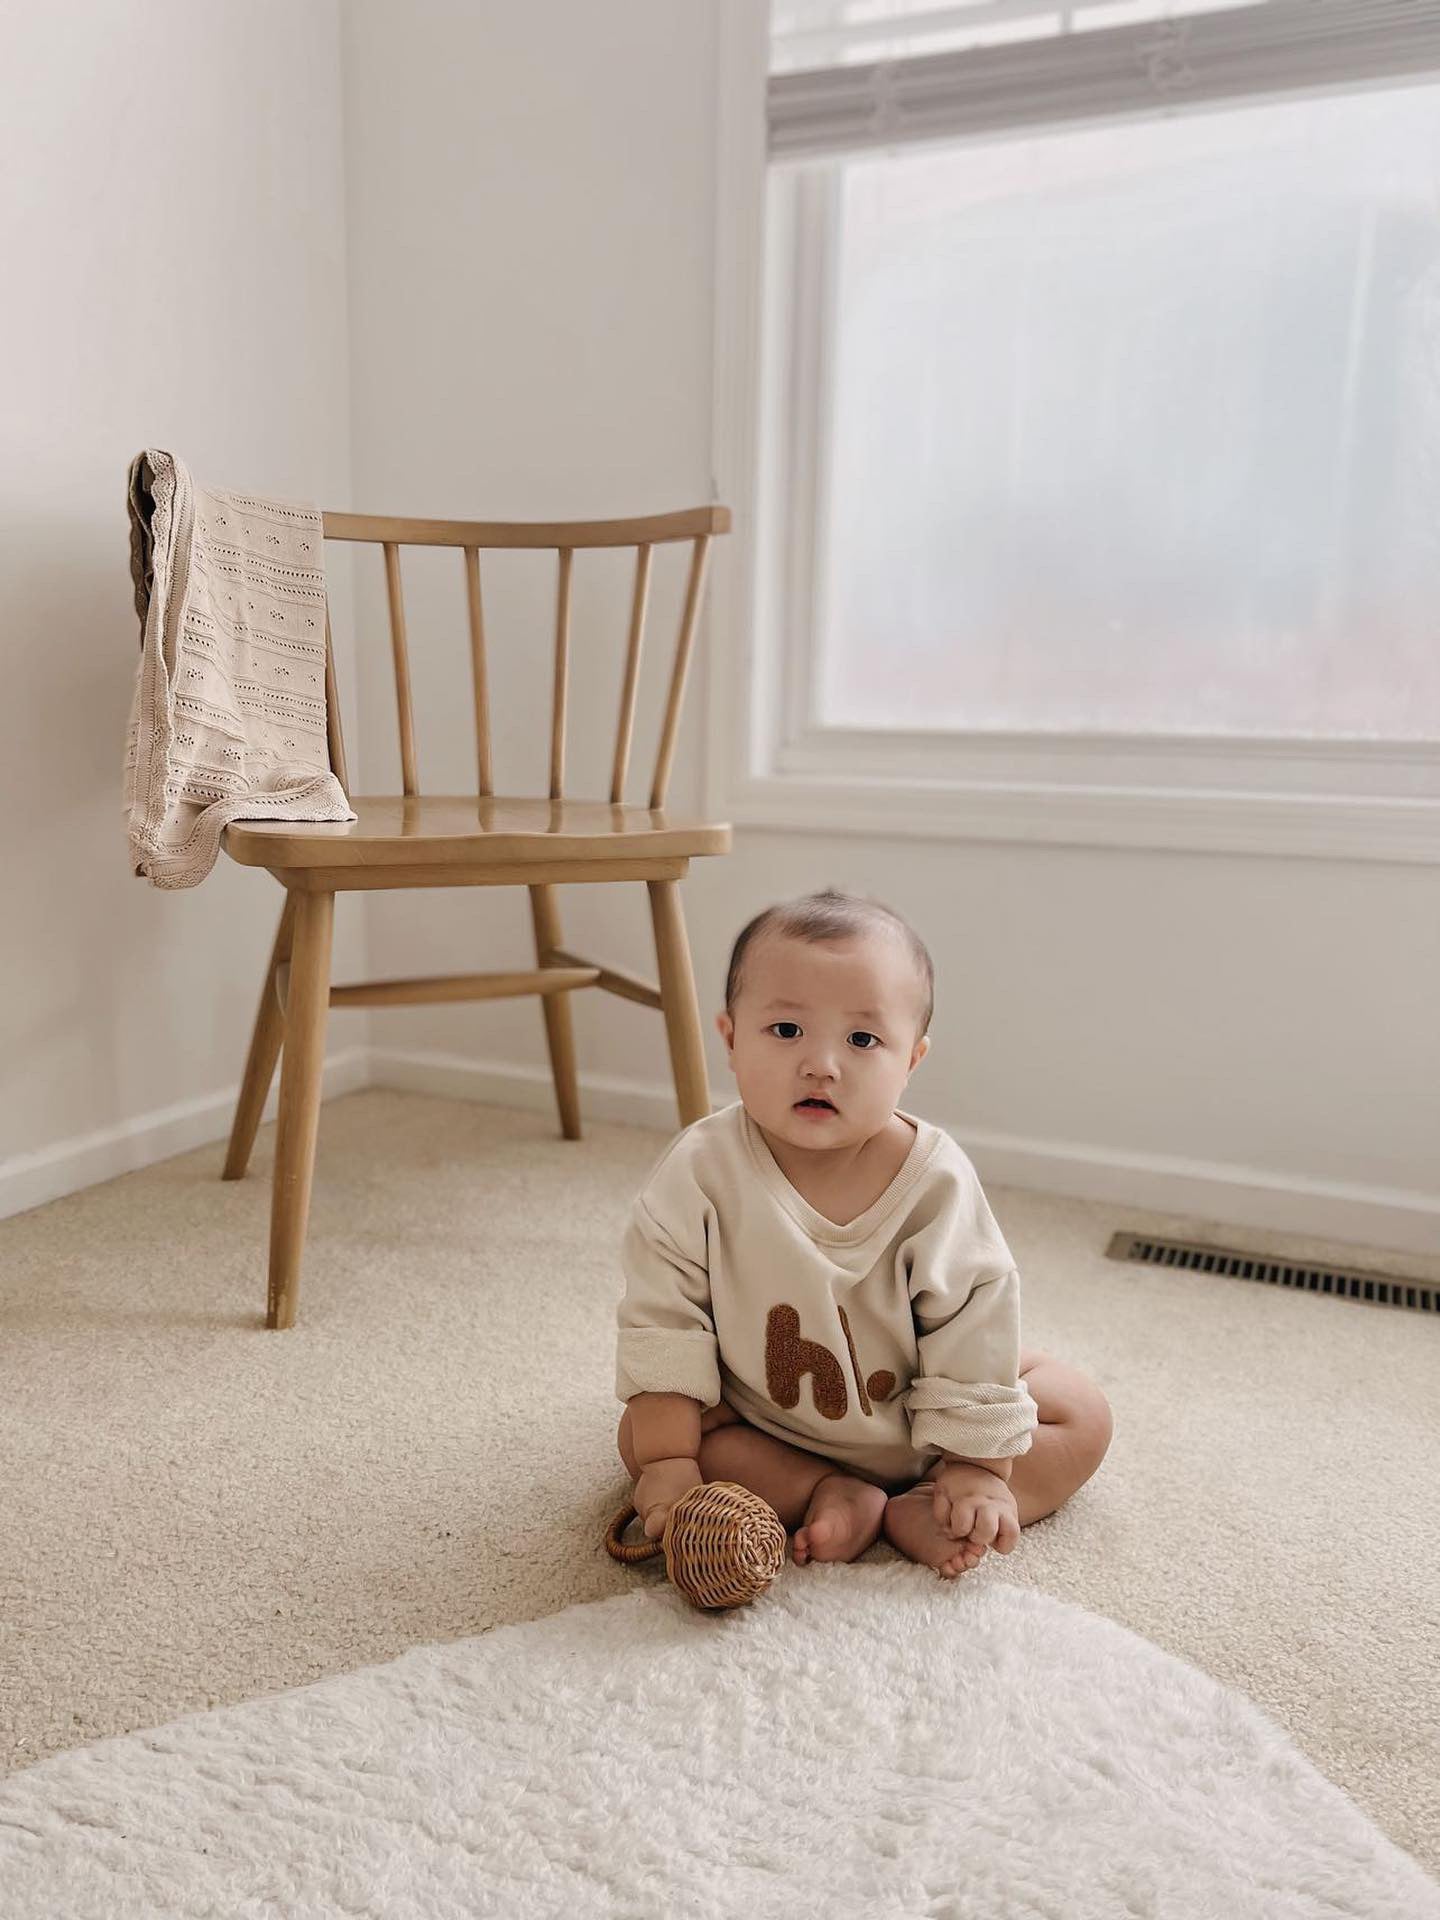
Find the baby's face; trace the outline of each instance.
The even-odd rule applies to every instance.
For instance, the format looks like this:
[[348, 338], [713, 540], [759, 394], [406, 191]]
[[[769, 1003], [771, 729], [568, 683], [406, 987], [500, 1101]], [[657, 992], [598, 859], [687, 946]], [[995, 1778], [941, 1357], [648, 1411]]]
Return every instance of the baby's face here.
[[878, 930], [843, 940], [812, 943], [777, 934], [762, 935], [743, 959], [740, 991], [732, 1011], [717, 1016], [743, 1104], [763, 1130], [794, 1146], [822, 1150], [856, 1146], [887, 1126], [910, 1074], [929, 1048], [917, 1031], [923, 1008], [923, 987], [903, 941]]

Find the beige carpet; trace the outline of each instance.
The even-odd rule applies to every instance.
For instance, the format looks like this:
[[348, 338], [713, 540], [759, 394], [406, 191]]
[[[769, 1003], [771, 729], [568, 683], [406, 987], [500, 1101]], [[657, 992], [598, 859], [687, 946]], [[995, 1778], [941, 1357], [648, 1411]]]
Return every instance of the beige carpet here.
[[[598, 1546], [601, 1524], [625, 1489], [612, 1446], [611, 1343], [616, 1238], [627, 1199], [662, 1143], [642, 1130], [596, 1125], [581, 1145], [560, 1143], [545, 1117], [372, 1090], [326, 1107], [299, 1327], [286, 1336], [261, 1333], [269, 1136], [243, 1186], [221, 1185], [213, 1147], [0, 1224], [0, 1734], [13, 1767], [78, 1744], [620, 1592], [652, 1575], [615, 1568]], [[1247, 1693], [1398, 1843], [1440, 1871], [1440, 1552], [1433, 1493], [1440, 1480], [1440, 1326], [1432, 1318], [1106, 1262], [1102, 1249], [1114, 1225], [1174, 1223], [1121, 1209], [996, 1189], [991, 1197], [1026, 1277], [1027, 1337], [1090, 1370], [1109, 1392], [1118, 1419], [1111, 1459], [1065, 1512], [1026, 1534], [1017, 1553], [972, 1577], [1025, 1584], [1109, 1616]], [[1430, 1278], [1437, 1268], [1392, 1257], [1387, 1266]]]

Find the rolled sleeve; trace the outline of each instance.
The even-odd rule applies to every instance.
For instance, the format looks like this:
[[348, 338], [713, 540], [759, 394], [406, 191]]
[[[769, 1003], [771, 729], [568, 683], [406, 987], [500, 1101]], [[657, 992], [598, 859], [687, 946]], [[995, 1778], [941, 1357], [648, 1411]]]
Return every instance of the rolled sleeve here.
[[625, 1401], [639, 1393], [675, 1393], [692, 1397], [707, 1407], [717, 1404], [721, 1396], [716, 1337], [699, 1330], [688, 1332], [646, 1327], [622, 1329], [617, 1337], [616, 1396]]
[[1021, 1455], [1030, 1449], [1032, 1432], [1038, 1418], [1036, 1406], [1024, 1385], [1010, 1387], [993, 1383], [963, 1383], [940, 1377], [918, 1376], [905, 1397], [913, 1445], [917, 1451], [939, 1450], [975, 1459], [997, 1459]]
[[974, 1272], [963, 1262], [938, 1261], [929, 1272], [912, 1276], [912, 1303], [918, 1334], [919, 1368], [905, 1397], [916, 1451], [936, 1449], [977, 1459], [1006, 1458], [1027, 1452], [1038, 1417], [1034, 1403], [1019, 1375], [1019, 1278], [1015, 1269]]
[[618, 1315], [616, 1358], [616, 1394], [621, 1401], [646, 1392], [680, 1393], [693, 1398], [708, 1408], [720, 1402], [721, 1392], [717, 1339], [711, 1312], [708, 1268], [657, 1219], [642, 1199], [635, 1204], [622, 1244], [622, 1261], [627, 1284]]

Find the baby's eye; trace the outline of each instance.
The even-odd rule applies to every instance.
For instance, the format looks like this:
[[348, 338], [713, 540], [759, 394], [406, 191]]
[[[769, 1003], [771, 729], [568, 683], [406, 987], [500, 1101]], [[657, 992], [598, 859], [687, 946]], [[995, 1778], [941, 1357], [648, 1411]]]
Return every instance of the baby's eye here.
[[799, 1037], [802, 1031], [799, 1025], [792, 1021], [780, 1021], [772, 1024], [767, 1030], [781, 1040], [791, 1040]]
[[882, 1044], [879, 1037], [872, 1033], [864, 1030], [857, 1030], [848, 1036], [850, 1043], [859, 1050], [872, 1050]]

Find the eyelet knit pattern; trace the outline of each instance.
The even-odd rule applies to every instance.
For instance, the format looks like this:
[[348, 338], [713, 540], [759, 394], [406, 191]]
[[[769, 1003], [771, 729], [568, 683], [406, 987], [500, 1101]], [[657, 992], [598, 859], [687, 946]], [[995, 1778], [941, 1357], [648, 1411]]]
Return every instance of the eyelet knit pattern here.
[[197, 487], [184, 463], [171, 452], [148, 448], [132, 461], [129, 473], [131, 569], [142, 636], [125, 761], [125, 800], [132, 865], [159, 887], [195, 886], [214, 867], [225, 826], [238, 818], [341, 822], [356, 818], [329, 764], [325, 687], [323, 524], [318, 508]]

